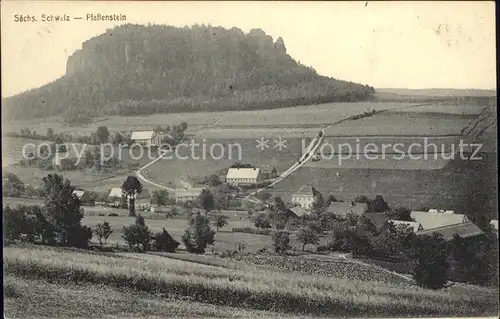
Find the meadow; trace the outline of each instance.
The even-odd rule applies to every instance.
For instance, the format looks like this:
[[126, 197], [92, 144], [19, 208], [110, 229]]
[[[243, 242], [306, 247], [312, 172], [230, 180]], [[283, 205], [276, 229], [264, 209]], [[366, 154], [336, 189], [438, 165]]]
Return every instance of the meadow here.
[[[250, 311], [264, 311], [256, 314], [276, 316], [281, 314], [347, 317], [368, 316], [372, 317], [441, 316], [490, 316], [498, 313], [498, 292], [489, 289], [460, 285], [437, 291], [425, 290], [414, 286], [388, 282], [376, 281], [378, 277], [375, 268], [365, 270], [373, 280], [367, 281], [353, 278], [361, 272], [351, 271], [352, 278], [338, 278], [333, 275], [312, 275], [302, 272], [281, 270], [233, 261], [218, 261], [213, 256], [211, 265], [157, 255], [133, 253], [96, 253], [71, 249], [27, 246], [5, 247], [3, 269], [7, 277], [6, 288], [6, 313], [20, 314], [23, 308], [27, 314], [39, 311], [36, 315], [41, 316], [53, 313], [59, 308], [69, 308], [65, 312], [82, 315], [92, 307], [96, 313], [109, 314], [120, 309], [134, 309], [132, 313], [159, 313], [186, 316], [178, 312], [193, 302], [193, 307], [187, 314], [202, 312], [227, 313], [232, 306], [238, 310], [229, 317], [241, 312], [245, 315]], [[75, 297], [67, 304], [54, 298], [69, 290], [74, 291], [68, 295]], [[361, 265], [346, 263], [332, 263], [332, 267], [354, 269]], [[173, 309], [168, 302], [173, 300], [182, 301]], [[42, 292], [34, 299], [39, 302], [33, 303], [31, 298], [35, 292]], [[124, 301], [132, 299], [134, 307], [126, 306]], [[97, 288], [90, 295], [85, 294], [91, 287]], [[157, 309], [163, 302], [168, 306], [162, 310]]]

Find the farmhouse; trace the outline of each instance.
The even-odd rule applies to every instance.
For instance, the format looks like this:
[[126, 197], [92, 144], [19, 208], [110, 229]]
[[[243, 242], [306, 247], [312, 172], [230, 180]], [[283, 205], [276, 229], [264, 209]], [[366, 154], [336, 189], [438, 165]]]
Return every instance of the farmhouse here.
[[388, 223], [392, 223], [393, 225], [397, 227], [399, 225], [407, 226], [408, 228], [413, 230], [415, 233], [423, 230], [423, 228], [421, 224], [417, 222], [404, 221], [396, 220], [389, 220]]
[[267, 165], [263, 166], [260, 166], [263, 180], [272, 179], [279, 177], [276, 169], [275, 166]]
[[188, 201], [194, 201], [198, 199], [203, 190], [203, 188], [189, 188], [185, 187], [187, 188], [179, 188], [175, 190], [175, 202], [180, 203]]
[[139, 144], [143, 146], [157, 146], [161, 145], [161, 136], [153, 131], [136, 131], [132, 133], [131, 138], [131, 142], [134, 144]]
[[[138, 209], [149, 209], [151, 206], [151, 195], [148, 189], [143, 189], [141, 193], [137, 194], [135, 198], [135, 207]], [[108, 200], [115, 206], [120, 206], [122, 202], [128, 207], [128, 201], [124, 195], [123, 196], [122, 188], [112, 188], [108, 196]]]
[[230, 168], [227, 173], [226, 178], [226, 183], [237, 186], [244, 185], [253, 185], [257, 184], [262, 181], [262, 174], [260, 168]]
[[328, 208], [327, 207], [327, 212], [332, 213], [338, 216], [345, 216], [350, 213], [355, 214], [353, 215], [361, 216], [365, 214], [368, 208], [367, 204], [365, 203], [343, 202], [332, 202]]
[[446, 241], [452, 240], [455, 235], [459, 235], [462, 238], [468, 238], [482, 235], [485, 233], [481, 229], [471, 222], [466, 222], [464, 223], [460, 223], [452, 225], [448, 225], [431, 229], [428, 229], [415, 233], [419, 236], [428, 235], [432, 235], [433, 233], [437, 233], [441, 234]]
[[292, 194], [292, 203], [297, 204], [304, 208], [311, 208], [315, 199], [315, 195], [317, 194], [316, 190], [309, 184], [305, 185], [303, 185], [296, 193]]
[[415, 221], [421, 224], [424, 230], [430, 229], [452, 225], [469, 222], [466, 216], [462, 214], [446, 213], [437, 213], [417, 211], [411, 211], [411, 218]]

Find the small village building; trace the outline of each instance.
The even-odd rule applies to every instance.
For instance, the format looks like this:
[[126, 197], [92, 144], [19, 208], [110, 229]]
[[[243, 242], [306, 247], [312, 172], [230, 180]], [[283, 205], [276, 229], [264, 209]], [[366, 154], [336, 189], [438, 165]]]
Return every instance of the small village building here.
[[175, 190], [175, 195], [174, 195], [176, 203], [181, 203], [189, 201], [196, 201], [199, 197], [201, 194], [203, 190], [203, 188], [199, 188], [195, 187], [196, 188], [191, 188], [185, 187], [187, 188], [179, 188]]
[[344, 202], [332, 202], [328, 208], [326, 210], [327, 212], [335, 214], [337, 216], [345, 217], [349, 214], [352, 214], [356, 216], [360, 216], [364, 215], [367, 211], [368, 207], [366, 203]]
[[300, 207], [308, 209], [312, 208], [312, 206], [315, 200], [315, 196], [317, 193], [315, 189], [310, 184], [304, 185], [296, 192], [297, 193], [292, 194], [292, 198], [291, 203], [300, 205]]
[[477, 226], [471, 222], [464, 222], [466, 223], [461, 223], [450, 225], [429, 229], [427, 229], [417, 232], [416, 235], [421, 236], [425, 235], [432, 236], [433, 233], [437, 233], [442, 235], [444, 240], [448, 241], [453, 239], [454, 236], [457, 235], [464, 239], [479, 236], [484, 235], [484, 232]]
[[468, 218], [463, 214], [445, 213], [437, 212], [433, 212], [411, 211], [411, 218], [415, 221], [421, 224], [424, 230], [430, 229], [452, 225], [468, 222]]
[[131, 136], [131, 140], [132, 144], [140, 144], [140, 145], [149, 147], [152, 146], [157, 146], [161, 145], [161, 135], [156, 133], [153, 131], [134, 131]]
[[[151, 195], [148, 189], [143, 189], [141, 193], [137, 194], [135, 197], [135, 208], [139, 210], [150, 209], [151, 205]], [[112, 188], [108, 196], [108, 200], [113, 206], [117, 207], [124, 203], [128, 208], [128, 199], [123, 193], [121, 188]]]
[[227, 173], [226, 178], [226, 182], [231, 185], [238, 186], [246, 186], [255, 185], [259, 183], [263, 180], [261, 170], [258, 168], [230, 168]]
[[277, 168], [276, 170], [275, 166], [267, 165], [265, 166], [260, 166], [260, 167], [262, 174], [262, 178], [263, 180], [274, 179], [278, 177]]
[[423, 229], [422, 225], [420, 223], [416, 222], [407, 221], [393, 220], [388, 220], [388, 223], [392, 223], [393, 225], [397, 227], [397, 226], [402, 225], [407, 227], [413, 231], [414, 232], [422, 231]]

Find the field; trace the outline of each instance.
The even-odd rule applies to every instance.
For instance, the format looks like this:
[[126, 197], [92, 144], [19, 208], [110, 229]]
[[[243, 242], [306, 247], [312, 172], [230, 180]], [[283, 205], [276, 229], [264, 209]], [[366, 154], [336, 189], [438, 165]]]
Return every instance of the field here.
[[[275, 317], [283, 314], [346, 317], [368, 316], [372, 317], [439, 316], [484, 316], [498, 313], [498, 293], [489, 289], [460, 285], [438, 291], [426, 290], [402, 283], [398, 277], [382, 276], [375, 268], [356, 269], [363, 266], [346, 262], [332, 262], [330, 267], [339, 269], [328, 274], [311, 276], [305, 272], [287, 271], [270, 266], [262, 267], [235, 261], [221, 260], [213, 257], [176, 254], [172, 258], [156, 255], [125, 253], [106, 254], [64, 249], [27, 246], [4, 248], [4, 271], [6, 275], [5, 312], [10, 317], [50, 316], [56, 313], [75, 316], [83, 316], [91, 311], [102, 316], [119, 313], [137, 316], [154, 315], [171, 317], [222, 316]], [[365, 281], [355, 277], [362, 273], [368, 278], [379, 278], [383, 281]], [[349, 278], [337, 278], [335, 273], [348, 274]]]

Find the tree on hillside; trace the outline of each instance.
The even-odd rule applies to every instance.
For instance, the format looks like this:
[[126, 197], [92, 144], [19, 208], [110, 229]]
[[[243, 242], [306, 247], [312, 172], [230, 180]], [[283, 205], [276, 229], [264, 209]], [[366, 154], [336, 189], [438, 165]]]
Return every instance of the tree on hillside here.
[[253, 219], [255, 227], [263, 229], [269, 229], [271, 226], [269, 222], [268, 217], [263, 213], [259, 213], [256, 215], [254, 215]]
[[24, 190], [24, 185], [17, 175], [12, 173], [7, 173], [4, 175], [5, 181], [3, 184], [2, 191], [2, 195], [6, 197], [20, 197], [22, 194]]
[[325, 203], [323, 197], [321, 193], [317, 192], [317, 193], [314, 197], [314, 201], [312, 205], [312, 208], [311, 213], [319, 217], [320, 216], [324, 213], [325, 209]]
[[45, 196], [44, 205], [44, 211], [47, 217], [47, 220], [52, 226], [55, 231], [57, 241], [65, 245], [80, 247], [86, 247], [92, 236], [92, 230], [88, 227], [80, 225], [83, 217], [83, 210], [81, 207], [81, 203], [77, 196], [73, 194], [74, 189], [71, 185], [69, 179], [63, 180], [63, 176], [56, 174], [50, 174], [43, 178], [43, 187]]
[[302, 249], [303, 252], [306, 244], [312, 244], [317, 245], [319, 241], [319, 239], [316, 231], [308, 227], [302, 227], [298, 232], [296, 236], [297, 236], [297, 240], [298, 240], [303, 244]]
[[290, 246], [290, 242], [289, 233], [285, 231], [278, 231], [273, 234], [272, 241], [275, 251], [276, 252], [280, 254], [284, 253], [291, 248]]
[[171, 252], [175, 252], [180, 243], [177, 241], [163, 228], [162, 232], [157, 233], [153, 238], [154, 244], [154, 249], [158, 251]]
[[213, 194], [208, 189], [204, 189], [198, 198], [199, 206], [205, 210], [205, 217], [208, 217], [208, 212], [215, 208], [215, 200]]
[[377, 195], [373, 201], [371, 203], [371, 210], [374, 212], [384, 212], [390, 209], [388, 205], [385, 201], [381, 195]]
[[108, 139], [110, 134], [107, 127], [105, 126], [99, 126], [97, 129], [96, 134], [96, 138], [98, 143], [103, 144], [108, 142]]
[[216, 230], [219, 231], [219, 228], [222, 228], [228, 224], [229, 217], [221, 214], [220, 213], [215, 215], [214, 215], [212, 219], [212, 223], [216, 226]]
[[269, 191], [265, 190], [262, 190], [256, 194], [256, 197], [263, 202], [265, 202], [271, 198], [272, 196], [272, 195]]
[[122, 186], [122, 193], [128, 200], [129, 216], [132, 216], [130, 217], [136, 216], [135, 211], [135, 200], [136, 196], [142, 192], [142, 185], [136, 176], [128, 176]]
[[447, 255], [446, 244], [441, 235], [435, 232], [432, 236], [421, 236], [419, 240], [415, 242], [415, 252], [418, 262], [414, 270], [413, 277], [420, 287], [435, 289], [440, 289], [444, 287], [447, 281], [449, 268], [450, 266], [447, 260]]
[[145, 224], [145, 221], [143, 217], [139, 215], [136, 218], [135, 224], [123, 228], [124, 232], [122, 238], [126, 241], [130, 248], [139, 248], [142, 244], [142, 249], [146, 251], [150, 249], [150, 244], [153, 236], [149, 229]]
[[156, 190], [153, 192], [151, 202], [156, 205], [163, 206], [167, 204], [169, 194], [168, 191], [161, 189], [163, 190]]
[[51, 128], [47, 128], [46, 136], [47, 140], [52, 141], [54, 138], [54, 130]]
[[103, 238], [104, 240], [104, 244], [106, 244], [107, 240], [109, 237], [113, 232], [109, 224], [109, 222], [105, 221], [104, 222], [96, 225], [94, 229], [94, 232], [99, 240], [100, 246], [103, 246]]
[[199, 254], [203, 254], [207, 246], [213, 244], [215, 240], [215, 233], [210, 227], [208, 218], [201, 215], [196, 215], [192, 220], [189, 227], [185, 231], [182, 240], [188, 252]]

